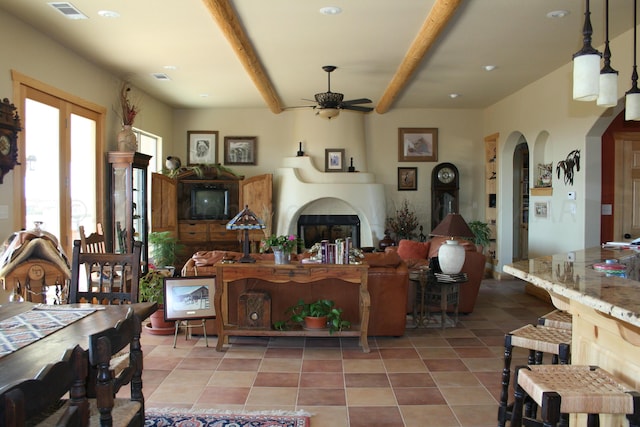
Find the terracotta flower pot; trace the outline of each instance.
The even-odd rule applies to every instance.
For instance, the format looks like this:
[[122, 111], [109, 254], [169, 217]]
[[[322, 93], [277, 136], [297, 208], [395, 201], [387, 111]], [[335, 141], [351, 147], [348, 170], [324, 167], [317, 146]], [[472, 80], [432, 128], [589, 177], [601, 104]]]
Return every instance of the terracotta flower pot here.
[[156, 335], [169, 335], [174, 333], [175, 329], [175, 322], [168, 322], [164, 320], [164, 308], [161, 306], [149, 317], [150, 321], [150, 325], [147, 325], [146, 331], [150, 333]]
[[309, 316], [305, 317], [305, 327], [308, 329], [323, 329], [327, 327], [327, 318], [326, 316], [322, 317], [312, 317]]

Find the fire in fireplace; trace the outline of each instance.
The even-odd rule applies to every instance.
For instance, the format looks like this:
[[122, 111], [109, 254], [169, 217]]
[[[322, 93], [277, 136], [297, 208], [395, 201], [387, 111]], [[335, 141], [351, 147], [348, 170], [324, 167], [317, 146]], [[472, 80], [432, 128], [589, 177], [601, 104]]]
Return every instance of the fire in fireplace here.
[[323, 240], [328, 240], [332, 242], [339, 238], [344, 239], [350, 236], [355, 247], [360, 247], [360, 218], [356, 215], [300, 215], [297, 224], [299, 238], [303, 241], [304, 247], [308, 249], [314, 244]]

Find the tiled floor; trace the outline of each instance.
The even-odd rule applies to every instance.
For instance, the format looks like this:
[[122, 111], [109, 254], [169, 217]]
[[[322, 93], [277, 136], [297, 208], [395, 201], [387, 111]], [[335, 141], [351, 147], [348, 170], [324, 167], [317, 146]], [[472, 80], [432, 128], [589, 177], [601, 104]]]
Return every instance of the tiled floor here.
[[[504, 334], [537, 318], [552, 309], [550, 305], [524, 293], [524, 282], [484, 280], [474, 312], [460, 317], [458, 327], [445, 329], [408, 329], [404, 337], [370, 337], [371, 353], [360, 352], [356, 339], [256, 338], [231, 339], [233, 343], [221, 353], [215, 352], [215, 337], [209, 340], [209, 348], [205, 347], [203, 338], [197, 337], [187, 341], [181, 334], [176, 350], [172, 346], [173, 336], [143, 335], [144, 367], [144, 390], [148, 407], [165, 407], [203, 409], [266, 410], [305, 410], [312, 414], [312, 427], [402, 426], [413, 427], [483, 427], [496, 425], [503, 352]], [[513, 365], [526, 362], [526, 352], [515, 350]]]

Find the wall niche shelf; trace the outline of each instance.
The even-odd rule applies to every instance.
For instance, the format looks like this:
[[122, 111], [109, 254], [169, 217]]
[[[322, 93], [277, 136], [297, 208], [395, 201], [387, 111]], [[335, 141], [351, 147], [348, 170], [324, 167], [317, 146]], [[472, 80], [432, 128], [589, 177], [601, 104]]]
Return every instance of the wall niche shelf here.
[[553, 188], [551, 187], [532, 187], [534, 188], [530, 188], [531, 196], [552, 196], [553, 192]]

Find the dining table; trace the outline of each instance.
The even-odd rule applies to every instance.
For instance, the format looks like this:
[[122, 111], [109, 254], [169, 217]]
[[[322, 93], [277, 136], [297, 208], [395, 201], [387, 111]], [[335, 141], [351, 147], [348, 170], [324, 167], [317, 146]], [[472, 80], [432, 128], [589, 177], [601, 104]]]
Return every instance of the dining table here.
[[[30, 341], [25, 345], [0, 357], [0, 391], [5, 387], [16, 382], [36, 377], [40, 370], [48, 364], [53, 363], [61, 359], [66, 350], [78, 345], [84, 349], [88, 349], [90, 336], [94, 334], [115, 326], [117, 322], [125, 318], [129, 309], [133, 309], [136, 316], [141, 322], [150, 316], [158, 308], [156, 303], [145, 302], [132, 304], [114, 305], [68, 304], [49, 307], [50, 311], [79, 310], [89, 310], [87, 314], [43, 336]], [[46, 306], [28, 302], [11, 302], [0, 305], [0, 322], [10, 320], [16, 316], [24, 315], [35, 310], [48, 310]]]

